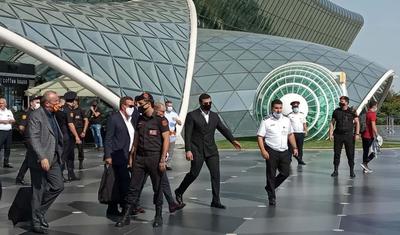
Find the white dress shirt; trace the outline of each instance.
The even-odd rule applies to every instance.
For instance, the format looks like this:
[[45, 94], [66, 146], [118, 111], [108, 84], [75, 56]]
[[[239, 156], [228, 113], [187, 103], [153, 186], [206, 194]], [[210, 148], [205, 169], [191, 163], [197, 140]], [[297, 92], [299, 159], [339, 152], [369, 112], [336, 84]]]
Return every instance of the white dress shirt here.
[[[1, 121], [10, 120], [14, 120], [14, 117], [12, 112], [6, 108], [4, 110], [0, 109], [0, 119]], [[12, 129], [12, 124], [0, 124], [0, 130], [4, 131], [8, 131]]]
[[306, 118], [304, 114], [305, 113], [300, 112], [296, 113], [292, 112], [288, 115], [289, 120], [290, 119], [294, 133], [303, 133], [305, 132], [304, 127], [305, 122], [306, 124]]
[[210, 111], [206, 113], [201, 109], [200, 109], [203, 116], [204, 117], [207, 124], [209, 123], [209, 115]]
[[265, 141], [266, 145], [273, 149], [273, 150], [282, 152], [288, 150], [288, 135], [294, 132], [290, 122], [289, 118], [282, 116], [278, 119], [277, 119], [271, 115], [268, 117], [264, 118], [260, 125], [259, 129], [257, 133], [258, 136], [265, 137]]
[[124, 121], [127, 127], [129, 133], [130, 139], [129, 151], [131, 151], [132, 147], [133, 147], [133, 143], [135, 134], [135, 131], [131, 121], [132, 118], [130, 117], [127, 119], [125, 115], [126, 114], [123, 114], [120, 110], [120, 114], [121, 114]]

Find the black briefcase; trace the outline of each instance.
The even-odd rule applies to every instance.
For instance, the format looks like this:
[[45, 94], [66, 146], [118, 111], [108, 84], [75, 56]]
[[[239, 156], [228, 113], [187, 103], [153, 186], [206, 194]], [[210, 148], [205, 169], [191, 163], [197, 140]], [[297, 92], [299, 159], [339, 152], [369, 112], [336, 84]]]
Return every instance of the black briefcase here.
[[98, 201], [103, 204], [108, 204], [112, 202], [118, 202], [119, 200], [119, 194], [117, 182], [115, 182], [115, 177], [113, 168], [109, 165], [105, 165], [104, 167], [104, 171], [101, 179], [100, 186], [98, 192]]
[[23, 187], [19, 189], [11, 206], [8, 213], [8, 218], [13, 222], [14, 226], [19, 222], [31, 221], [32, 217], [32, 209], [31, 205], [32, 195], [32, 188], [30, 187]]

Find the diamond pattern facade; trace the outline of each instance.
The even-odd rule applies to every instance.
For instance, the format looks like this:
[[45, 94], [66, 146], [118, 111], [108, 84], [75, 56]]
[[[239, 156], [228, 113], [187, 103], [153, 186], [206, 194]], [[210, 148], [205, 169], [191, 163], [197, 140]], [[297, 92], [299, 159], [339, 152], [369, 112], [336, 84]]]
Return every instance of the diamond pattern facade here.
[[[213, 99], [213, 109], [219, 113], [222, 118], [236, 136], [254, 136], [258, 127], [258, 122], [253, 113], [253, 107], [256, 90], [264, 78], [274, 69], [289, 62], [302, 61], [315, 63], [321, 65], [334, 72], [344, 71], [347, 76], [347, 87], [351, 105], [358, 106], [373, 86], [384, 74], [387, 70], [380, 66], [357, 56], [338, 49], [301, 41], [272, 36], [239, 32], [210, 30], [199, 30], [199, 34], [194, 78], [192, 85], [190, 105], [189, 110], [198, 106], [198, 95], [204, 92], [209, 93]], [[390, 86], [392, 80], [388, 80], [375, 95], [375, 100], [381, 100], [383, 91]]]
[[[186, 75], [190, 30], [188, 6], [186, 0], [172, 0], [168, 1], [156, 0], [98, 3], [76, 3], [60, 1], [16, 0], [5, 0], [0, 2], [0, 25], [26, 38], [56, 55], [78, 68], [111, 90], [118, 96], [129, 95], [135, 96], [142, 91], [148, 91], [154, 94], [156, 99], [160, 100], [169, 99], [175, 101], [176, 107], [180, 106]], [[33, 59], [28, 56], [21, 56], [22, 52], [5, 46], [1, 53], [1, 59], [18, 62], [25, 58]], [[38, 64], [37, 71], [45, 73], [49, 71], [45, 65], [40, 66], [40, 62], [35, 62]]]

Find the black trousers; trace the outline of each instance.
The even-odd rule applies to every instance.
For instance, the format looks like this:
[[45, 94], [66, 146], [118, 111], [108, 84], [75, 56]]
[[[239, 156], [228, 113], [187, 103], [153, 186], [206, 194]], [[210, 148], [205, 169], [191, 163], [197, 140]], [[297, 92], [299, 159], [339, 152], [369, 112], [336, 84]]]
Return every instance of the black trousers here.
[[341, 153], [344, 144], [349, 167], [352, 169], [354, 168], [354, 164], [355, 146], [355, 141], [354, 136], [351, 132], [350, 134], [334, 134], [334, 166], [339, 166]]
[[74, 164], [75, 155], [74, 150], [74, 145], [75, 147], [74, 139], [68, 136], [67, 138], [64, 134], [63, 148], [62, 157], [61, 156], [62, 164], [62, 169], [60, 170], [64, 171], [65, 167], [67, 169], [69, 176], [73, 176]]
[[125, 198], [128, 192], [129, 185], [130, 181], [130, 177], [129, 170], [127, 167], [127, 164], [123, 165], [112, 165], [114, 171], [115, 177], [115, 183], [116, 181], [118, 185], [119, 199], [115, 204], [120, 204], [122, 207], [125, 203]]
[[[175, 202], [174, 198], [173, 197], [169, 181], [168, 177], [166, 173], [167, 172], [163, 172], [161, 178], [161, 190], [165, 197], [169, 205], [173, 205]], [[136, 206], [140, 205], [140, 200], [141, 194], [143, 190], [145, 184], [149, 175], [150, 174], [146, 174], [144, 178], [139, 196], [136, 201]]]
[[220, 203], [220, 195], [219, 197], [220, 189], [220, 168], [219, 155], [217, 154], [212, 156], [205, 158], [201, 155], [194, 155], [192, 162], [191, 160], [191, 165], [190, 172], [186, 174], [183, 180], [180, 185], [176, 190], [178, 193], [183, 194], [190, 185], [198, 176], [202, 168], [204, 161], [209, 169], [211, 179], [212, 193], [213, 197], [212, 202], [215, 203]]
[[11, 144], [12, 140], [12, 130], [7, 131], [1, 130], [0, 131], [0, 153], [3, 147], [4, 149], [4, 156], [3, 165], [7, 165], [9, 163], [10, 151]]
[[162, 174], [159, 170], [160, 155], [158, 153], [157, 155], [147, 156], [143, 156], [137, 155], [133, 166], [131, 179], [127, 195], [125, 200], [127, 204], [137, 207], [137, 203], [139, 199], [142, 188], [145, 181], [146, 174], [149, 174], [152, 182], [153, 192], [154, 190], [153, 203], [157, 206], [161, 206], [163, 203], [161, 188], [161, 180]]
[[39, 224], [40, 222], [39, 218], [44, 216], [49, 208], [56, 199], [59, 194], [63, 191], [64, 185], [60, 166], [58, 162], [53, 164], [48, 172], [43, 171], [41, 168], [30, 168], [31, 175], [32, 181], [32, 188], [33, 192], [31, 206], [32, 204], [32, 222], [35, 224]]
[[[276, 198], [275, 189], [278, 188], [281, 183], [289, 176], [290, 172], [290, 159], [287, 150], [282, 152], [274, 150], [267, 146], [264, 146], [269, 154], [269, 158], [266, 162], [266, 172], [267, 184], [265, 188], [268, 194], [269, 201]], [[276, 170], [278, 170], [280, 174], [276, 175]]]
[[375, 153], [371, 152], [373, 153], [369, 154], [369, 150], [374, 140], [373, 138], [371, 139], [366, 138], [362, 138], [363, 154], [363, 163], [367, 163], [371, 161], [375, 156]]
[[[294, 133], [296, 144], [296, 145], [298, 149], [298, 159], [301, 160], [303, 159], [303, 149], [305, 134], [303, 133]], [[293, 150], [291, 145], [288, 141], [289, 153], [290, 157], [292, 157]]]

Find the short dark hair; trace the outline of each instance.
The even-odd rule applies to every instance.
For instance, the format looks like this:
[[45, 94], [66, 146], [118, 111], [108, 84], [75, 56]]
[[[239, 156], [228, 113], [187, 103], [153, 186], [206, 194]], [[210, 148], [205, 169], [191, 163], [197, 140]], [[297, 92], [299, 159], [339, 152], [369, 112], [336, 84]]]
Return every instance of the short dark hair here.
[[211, 96], [205, 93], [204, 93], [200, 95], [199, 98], [199, 103], [203, 102], [201, 101], [203, 100], [211, 98]]
[[271, 104], [271, 108], [275, 107], [273, 106], [277, 104], [283, 105], [281, 104], [283, 104], [281, 100], [280, 99], [276, 99], [272, 101]]
[[377, 105], [378, 104], [377, 101], [373, 100], [370, 100], [368, 104], [368, 108], [372, 108], [372, 107]]
[[348, 104], [349, 102], [349, 97], [345, 96], [341, 96], [339, 100], [343, 100], [342, 99], [346, 101]]
[[120, 98], [119, 107], [121, 110], [122, 106], [123, 105], [127, 102], [125, 101], [131, 100], [129, 101], [134, 101], [132, 97], [128, 96], [125, 96]]
[[171, 104], [174, 103], [170, 100], [167, 100], [166, 99], [165, 104]]

